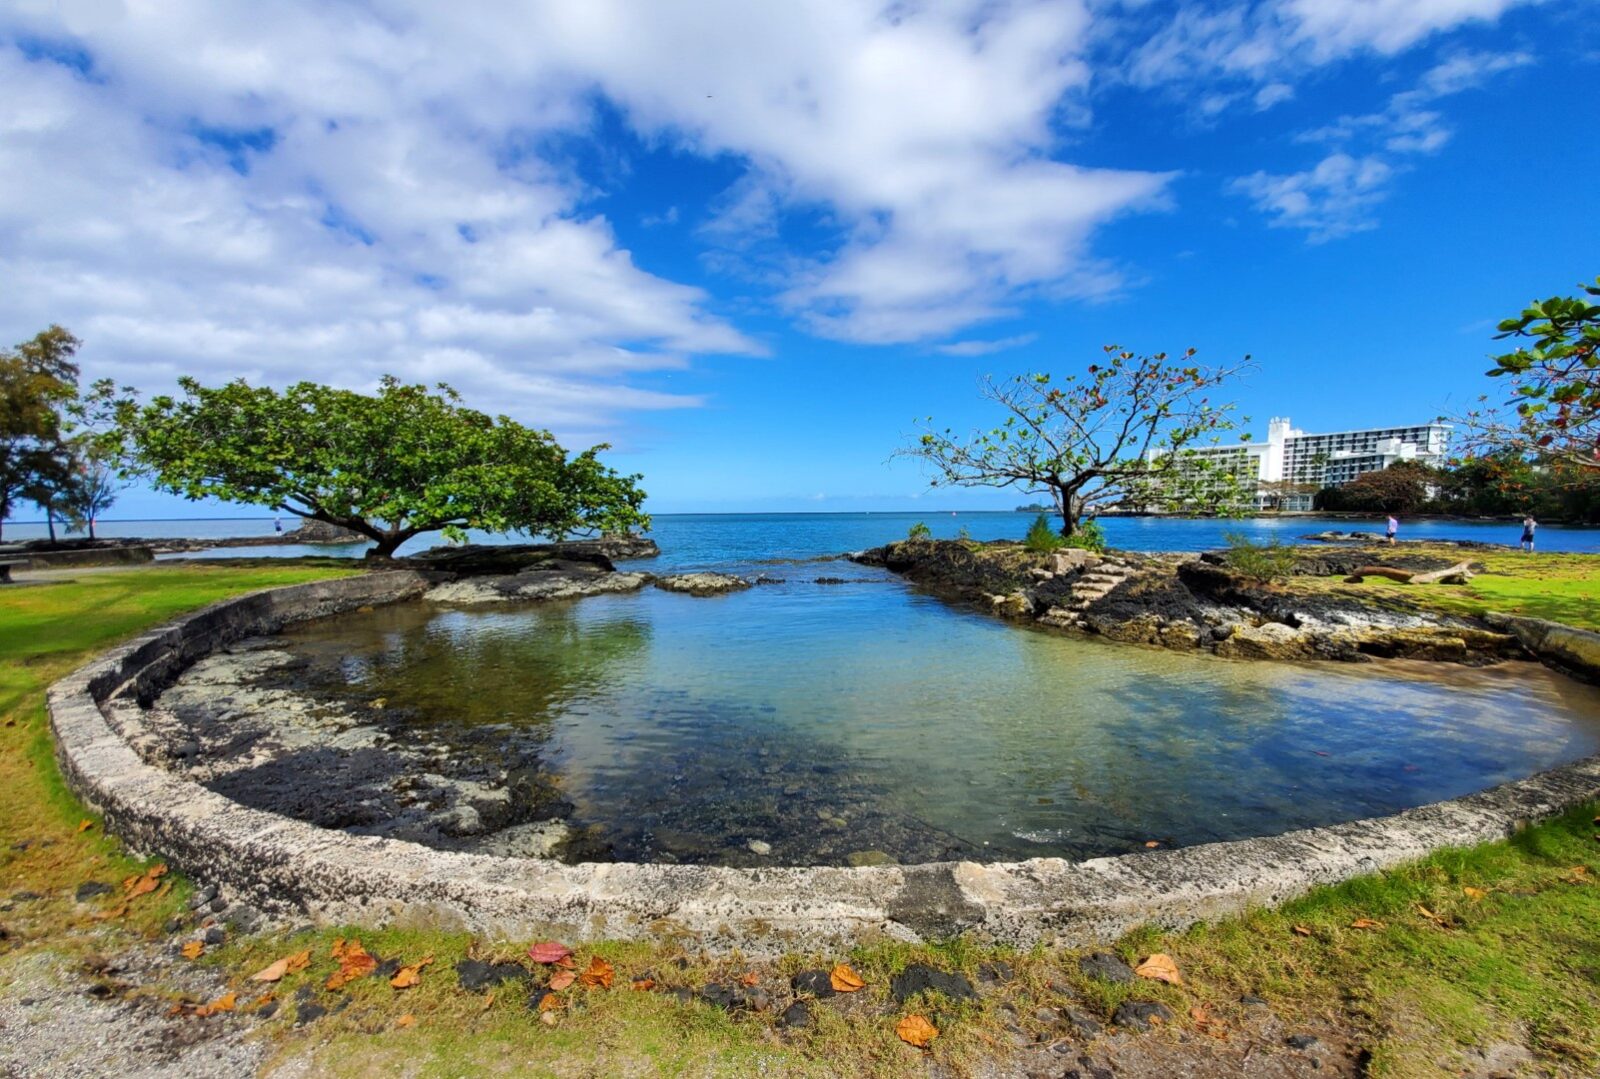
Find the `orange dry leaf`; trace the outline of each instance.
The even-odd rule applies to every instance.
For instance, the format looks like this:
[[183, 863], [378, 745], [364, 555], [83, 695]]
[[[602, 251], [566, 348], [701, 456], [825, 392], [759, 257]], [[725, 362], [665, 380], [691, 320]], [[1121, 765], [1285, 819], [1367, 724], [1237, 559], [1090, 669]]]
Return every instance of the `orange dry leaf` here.
[[409, 1013], [398, 1018], [395, 1023], [396, 1029], [405, 1029], [415, 1025], [416, 1019], [414, 1015]]
[[250, 1002], [245, 1006], [249, 1009], [253, 1010], [258, 1009], [274, 1001], [276, 998], [275, 994], [271, 992], [266, 992]]
[[1351, 924], [1351, 928], [1360, 929], [1379, 929], [1383, 927], [1383, 923], [1373, 919], [1362, 917], [1354, 920]]
[[167, 865], [159, 864], [150, 868], [143, 874], [127, 878], [123, 883], [127, 898], [132, 899], [156, 890], [158, 879], [167, 872]]
[[1144, 848], [1150, 849], [1159, 848], [1161, 844], [1159, 840], [1149, 840], [1144, 843]]
[[842, 963], [835, 966], [830, 973], [830, 984], [835, 991], [845, 993], [855, 992], [864, 988], [866, 983], [847, 965]]
[[486, 1011], [490, 1009], [494, 1002], [497, 994], [491, 990], [486, 996], [482, 1005], [482, 1011]]
[[211, 1003], [196, 1009], [194, 1014], [200, 1017], [234, 1011], [236, 1004], [236, 993], [230, 992]]
[[576, 974], [570, 970], [561, 970], [554, 974], [547, 985], [551, 990], [559, 992], [566, 989], [572, 985], [576, 979]]
[[1488, 894], [1485, 889], [1469, 886], [1463, 886], [1463, 893], [1474, 902], [1481, 902]]
[[637, 979], [632, 982], [632, 988], [637, 991], [647, 991], [653, 989], [656, 983], [653, 979], [646, 978], [644, 979]]
[[422, 969], [433, 962], [433, 956], [429, 954], [416, 963], [401, 967], [390, 981], [391, 986], [397, 989], [411, 988], [420, 982], [420, 973]]
[[917, 1048], [925, 1048], [940, 1032], [931, 1022], [921, 1015], [910, 1015], [900, 1020], [895, 1029], [898, 1037], [903, 1041]]
[[1442, 928], [1448, 928], [1448, 924], [1445, 918], [1439, 914], [1432, 911], [1423, 904], [1419, 903], [1416, 906], [1417, 910], [1426, 918]]
[[88, 830], [93, 827], [94, 822], [89, 819], [82, 819], [76, 829], [78, 833], [81, 833]]
[[289, 973], [295, 973], [306, 969], [310, 961], [310, 949], [305, 950], [282, 958], [251, 976], [251, 980], [266, 982], [276, 982]]
[[366, 952], [359, 941], [353, 940], [347, 944], [342, 941], [336, 942], [334, 954], [340, 960], [340, 967], [328, 980], [325, 987], [330, 990], [340, 989], [350, 981], [369, 974], [378, 967], [376, 960]]
[[610, 989], [613, 983], [614, 969], [610, 963], [598, 956], [593, 956], [588, 968], [580, 977], [581, 984], [590, 987], [600, 987]]
[[203, 941], [197, 940], [193, 940], [184, 944], [181, 949], [181, 953], [184, 958], [191, 960], [197, 959], [204, 953], [205, 945]]
[[550, 1012], [564, 1007], [564, 999], [553, 993], [545, 995], [539, 1002], [538, 1010], [542, 1013]]
[[759, 982], [760, 978], [757, 972], [751, 971], [743, 974], [739, 977], [738, 981], [741, 986], [748, 987], [755, 987]]
[[1313, 935], [1313, 931], [1309, 927], [1302, 925], [1294, 925], [1291, 930], [1294, 934], [1305, 937], [1309, 937]]
[[1175, 962], [1171, 957], [1163, 953], [1154, 953], [1133, 969], [1138, 976], [1182, 986], [1183, 981]]

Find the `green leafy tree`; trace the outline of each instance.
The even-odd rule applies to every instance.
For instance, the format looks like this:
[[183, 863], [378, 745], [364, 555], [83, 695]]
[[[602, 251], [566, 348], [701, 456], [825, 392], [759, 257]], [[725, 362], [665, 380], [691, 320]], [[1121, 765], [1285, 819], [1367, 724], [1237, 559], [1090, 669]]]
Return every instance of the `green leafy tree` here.
[[1362, 473], [1343, 486], [1326, 488], [1317, 494], [1317, 509], [1348, 512], [1387, 512], [1407, 514], [1423, 511], [1430, 502], [1432, 490], [1443, 482], [1440, 472], [1416, 461], [1397, 461], [1386, 468]]
[[42, 485], [53, 476], [62, 424], [61, 409], [75, 397], [79, 367], [72, 360], [81, 342], [61, 326], [54, 324], [30, 340], [0, 352], [0, 525], [11, 512], [17, 500], [43, 491]]
[[965, 436], [925, 426], [918, 438], [898, 454], [921, 459], [933, 471], [932, 485], [1013, 487], [1050, 495], [1062, 536], [1072, 537], [1086, 512], [1125, 500], [1189, 509], [1225, 509], [1239, 505], [1242, 487], [1254, 479], [1237, 473], [1231, 461], [1218, 462], [1193, 452], [1217, 441], [1217, 433], [1234, 428], [1233, 405], [1212, 400], [1211, 394], [1249, 364], [1209, 369], [1191, 364], [1193, 348], [1174, 363], [1163, 353], [1141, 356], [1109, 344], [1104, 362], [1089, 365], [1084, 373], [1057, 380], [1050, 374], [1022, 375], [1005, 381], [983, 380], [982, 395], [1007, 415], [999, 427]]
[[370, 557], [389, 557], [409, 538], [435, 530], [459, 540], [468, 528], [559, 537], [649, 527], [637, 476], [621, 475], [599, 462], [600, 445], [571, 457], [548, 432], [468, 409], [447, 385], [435, 392], [386, 377], [374, 396], [303, 381], [280, 392], [236, 381], [215, 388], [180, 379], [183, 397], [159, 396], [142, 406], [125, 405], [121, 425], [136, 466], [157, 488], [192, 499], [211, 497], [257, 505], [346, 528], [374, 540]]
[[1484, 407], [1465, 416], [1470, 448], [1480, 451], [1514, 450], [1584, 469], [1600, 470], [1600, 306], [1591, 301], [1600, 296], [1599, 277], [1593, 285], [1578, 285], [1583, 295], [1551, 298], [1531, 303], [1518, 317], [1501, 321], [1497, 338], [1517, 341], [1516, 350], [1496, 356], [1489, 376], [1506, 380], [1510, 392], [1504, 404], [1510, 415], [1480, 399]]
[[1035, 517], [1024, 538], [1024, 546], [1028, 551], [1038, 553], [1047, 553], [1060, 549], [1068, 541], [1052, 527], [1048, 515], [1042, 512]]

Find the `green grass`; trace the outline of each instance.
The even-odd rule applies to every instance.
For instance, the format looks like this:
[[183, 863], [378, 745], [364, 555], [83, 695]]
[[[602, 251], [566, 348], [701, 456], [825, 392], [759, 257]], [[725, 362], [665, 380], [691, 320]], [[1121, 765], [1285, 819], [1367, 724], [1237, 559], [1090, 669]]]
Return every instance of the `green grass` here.
[[1381, 547], [1371, 549], [1376, 562], [1387, 554], [1426, 554], [1453, 561], [1467, 560], [1484, 564], [1485, 570], [1465, 585], [1406, 585], [1371, 576], [1358, 585], [1344, 585], [1341, 578], [1294, 578], [1293, 587], [1316, 590], [1339, 590], [1451, 613], [1478, 616], [1493, 612], [1548, 619], [1583, 628], [1600, 629], [1600, 556], [1577, 554], [1525, 554], [1515, 551], [1475, 551], [1446, 547], [1404, 547], [1396, 549]]
[[[1104, 1018], [1128, 996], [1166, 1000], [1190, 1028], [1189, 1008], [1204, 1006], [1230, 1030], [1241, 1020], [1240, 993], [1259, 994], [1295, 1029], [1338, 1030], [1370, 1052], [1373, 1075], [1405, 1077], [1451, 1074], [1450, 1062], [1465, 1048], [1508, 1039], [1529, 1046], [1544, 1071], [1577, 1076], [1600, 1069], [1600, 827], [1591, 806], [1525, 831], [1510, 841], [1438, 854], [1412, 866], [1324, 889], [1284, 907], [1177, 934], [1140, 930], [1115, 946], [1130, 962], [1158, 950], [1175, 956], [1187, 984], [1113, 986], [1084, 979], [1071, 952], [1040, 948], [1018, 954], [961, 940], [923, 946], [879, 941], [840, 953], [791, 954], [769, 963], [712, 957], [666, 945], [604, 942], [579, 948], [580, 966], [599, 953], [617, 967], [614, 989], [570, 990], [556, 1026], [548, 1028], [526, 1009], [526, 988], [502, 987], [492, 999], [460, 990], [451, 967], [464, 955], [505, 960], [523, 955], [528, 941], [490, 941], [446, 931], [345, 929], [236, 940], [200, 958], [238, 987], [241, 1004], [262, 991], [248, 976], [282, 955], [310, 947], [314, 963], [273, 988], [285, 1007], [265, 1028], [280, 1056], [310, 1056], [314, 1073], [336, 1075], [898, 1075], [924, 1072], [926, 1058], [894, 1038], [894, 1021], [909, 1010], [927, 1014], [943, 1031], [931, 1054], [953, 1074], [973, 1073], [1010, 1051], [1006, 1006], [1031, 1033], [1037, 1008], [1077, 1005]], [[103, 922], [71, 900], [83, 880], [118, 881], [143, 867], [97, 829], [77, 830], [85, 815], [56, 772], [44, 719], [43, 688], [95, 652], [182, 611], [239, 592], [329, 575], [325, 568], [146, 568], [0, 592], [0, 878], [46, 897], [0, 916], [19, 938], [0, 953], [0, 994], [13, 956], [44, 949], [65, 964], [160, 935], [163, 918], [181, 904], [185, 883]], [[629, 987], [632, 979], [651, 974], [661, 986], [695, 987], [752, 973], [782, 1006], [790, 973], [847, 959], [870, 984], [837, 1008], [820, 1008], [817, 1029], [798, 1035], [776, 1030], [773, 1014], [738, 1016]], [[886, 995], [892, 975], [917, 960], [976, 975], [980, 963], [1009, 960], [1017, 976], [973, 1005], [924, 1000], [899, 1008]], [[339, 936], [358, 936], [373, 954], [410, 961], [434, 955], [419, 987], [401, 992], [368, 977], [335, 994], [322, 987], [335, 966], [329, 946]], [[305, 1029], [293, 1027], [294, 993], [303, 985], [324, 1005], [348, 998], [349, 1006]], [[1533, 604], [1551, 578], [1529, 563], [1522, 599]], [[1561, 580], [1576, 587], [1590, 571], [1576, 565]], [[1382, 922], [1379, 929], [1351, 928], [1358, 917]], [[394, 1025], [405, 1014], [417, 1020], [408, 1030]]]

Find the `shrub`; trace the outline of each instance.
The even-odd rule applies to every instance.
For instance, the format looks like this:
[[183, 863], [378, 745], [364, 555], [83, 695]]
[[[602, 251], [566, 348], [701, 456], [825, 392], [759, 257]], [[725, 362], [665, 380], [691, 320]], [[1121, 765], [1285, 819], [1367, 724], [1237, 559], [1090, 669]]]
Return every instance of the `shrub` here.
[[1290, 574], [1297, 557], [1293, 548], [1281, 544], [1275, 539], [1266, 544], [1257, 544], [1242, 534], [1230, 533], [1224, 537], [1229, 546], [1224, 556], [1225, 564], [1231, 569], [1243, 575], [1262, 582], [1286, 579]]
[[1106, 539], [1102, 527], [1095, 520], [1084, 520], [1079, 523], [1072, 536], [1065, 539], [1064, 546], [1083, 549], [1098, 553], [1103, 552], [1106, 548]]
[[1053, 528], [1047, 515], [1040, 512], [1032, 523], [1024, 539], [1024, 545], [1027, 550], [1037, 553], [1048, 553], [1066, 546], [1068, 541]]
[[915, 523], [909, 528], [907, 538], [912, 541], [922, 541], [931, 540], [932, 536], [931, 528], [924, 522], [920, 521]]

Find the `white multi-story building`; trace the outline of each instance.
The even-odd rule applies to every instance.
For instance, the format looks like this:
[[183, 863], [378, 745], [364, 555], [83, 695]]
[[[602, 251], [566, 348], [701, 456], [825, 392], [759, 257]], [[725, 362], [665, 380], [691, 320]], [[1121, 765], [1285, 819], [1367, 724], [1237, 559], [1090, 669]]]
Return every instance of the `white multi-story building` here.
[[[1262, 443], [1251, 442], [1186, 449], [1184, 454], [1203, 458], [1211, 469], [1231, 473], [1247, 492], [1254, 483], [1256, 508], [1310, 509], [1315, 489], [1342, 486], [1364, 473], [1384, 469], [1399, 461], [1414, 461], [1433, 466], [1445, 463], [1452, 426], [1439, 422], [1401, 427], [1374, 428], [1314, 435], [1292, 427], [1288, 418], [1273, 417], [1269, 422], [1267, 439]], [[1151, 451], [1152, 460], [1160, 451]]]

